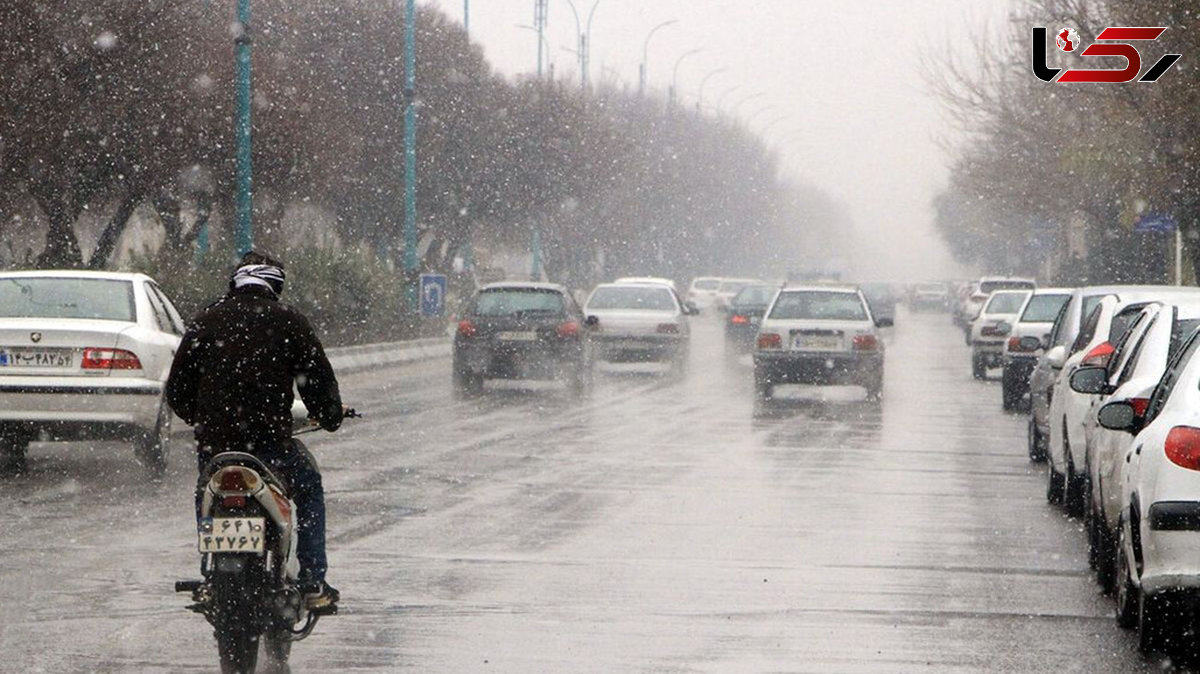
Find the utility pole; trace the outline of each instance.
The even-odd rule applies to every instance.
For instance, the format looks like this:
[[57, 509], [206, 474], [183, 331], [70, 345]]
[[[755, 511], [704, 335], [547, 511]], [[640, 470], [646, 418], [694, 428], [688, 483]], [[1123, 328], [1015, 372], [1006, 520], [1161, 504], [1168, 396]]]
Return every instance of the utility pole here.
[[405, 160], [404, 203], [404, 218], [403, 241], [404, 245], [403, 266], [405, 274], [407, 308], [414, 314], [419, 310], [416, 272], [418, 268], [416, 220], [416, 125], [415, 30], [415, 0], [406, 0], [404, 35], [404, 138]]
[[236, 210], [235, 251], [239, 257], [253, 248], [252, 217], [253, 198], [252, 191], [251, 116], [251, 53], [250, 20], [251, 0], [237, 0], [237, 26], [235, 32], [237, 79], [235, 131], [236, 141]]
[[470, 32], [470, 10], [469, 6], [470, 0], [464, 0], [464, 8], [463, 12], [464, 22], [464, 30], [469, 40]]
[[548, 12], [548, 0], [535, 0], [534, 9], [534, 27], [538, 35], [537, 46], [537, 76], [540, 81], [543, 77], [543, 55]]

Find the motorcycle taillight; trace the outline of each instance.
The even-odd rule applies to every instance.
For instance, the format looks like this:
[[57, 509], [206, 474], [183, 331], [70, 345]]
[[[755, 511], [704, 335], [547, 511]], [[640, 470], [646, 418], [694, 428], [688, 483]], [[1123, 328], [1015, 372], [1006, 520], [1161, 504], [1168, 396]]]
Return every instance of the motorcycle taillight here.
[[218, 493], [231, 492], [251, 492], [259, 486], [259, 478], [253, 470], [240, 466], [230, 466], [221, 469], [213, 476], [212, 481], [216, 486]]

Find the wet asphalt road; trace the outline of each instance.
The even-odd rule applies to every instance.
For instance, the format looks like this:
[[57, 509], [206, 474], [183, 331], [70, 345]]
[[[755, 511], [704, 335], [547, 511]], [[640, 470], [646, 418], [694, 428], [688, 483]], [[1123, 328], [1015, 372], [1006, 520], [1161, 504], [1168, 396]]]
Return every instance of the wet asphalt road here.
[[[716, 319], [696, 318], [691, 368], [684, 383], [632, 372], [601, 375], [591, 400], [574, 403], [555, 386], [492, 391], [479, 401], [452, 401], [447, 360], [344, 377], [345, 398], [369, 416], [309, 442], [324, 470], [329, 499], [331, 580], [343, 593], [343, 614], [326, 620], [293, 653], [294, 671], [536, 672], [1135, 672], [1161, 669], [1136, 653], [1133, 636], [1114, 626], [1110, 604], [1089, 578], [1081, 527], [1044, 503], [1042, 474], [1025, 460], [1025, 416], [1001, 413], [998, 383], [970, 380], [968, 351], [944, 314], [901, 315], [889, 348], [884, 404], [867, 404], [858, 390], [798, 391], [768, 409], [754, 406], [749, 361], [726, 358]], [[196, 563], [189, 502], [194, 469], [188, 445], [176, 443], [168, 478], [148, 483], [120, 445], [37, 445], [30, 451], [31, 475], [0, 481], [0, 672], [214, 672], [217, 652], [208, 627], [171, 591], [173, 580], [194, 576]]]

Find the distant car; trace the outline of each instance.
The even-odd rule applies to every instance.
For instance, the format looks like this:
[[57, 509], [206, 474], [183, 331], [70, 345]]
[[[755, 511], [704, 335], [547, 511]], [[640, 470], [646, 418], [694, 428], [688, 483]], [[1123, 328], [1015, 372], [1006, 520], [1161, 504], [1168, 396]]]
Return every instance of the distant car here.
[[1187, 633], [1193, 622], [1179, 618], [1200, 596], [1200, 359], [1195, 356], [1200, 347], [1200, 334], [1193, 331], [1156, 386], [1143, 414], [1132, 401], [1112, 401], [1098, 411], [1098, 420], [1106, 429], [1134, 434], [1121, 460], [1126, 463], [1116, 524], [1115, 573], [1116, 620], [1121, 626], [1137, 627], [1141, 650], [1154, 651], [1175, 643], [1189, 643]]
[[971, 330], [971, 323], [980, 312], [984, 304], [993, 293], [1000, 290], [1025, 290], [1032, 291], [1036, 289], [1036, 283], [1033, 279], [987, 276], [972, 285], [964, 295], [955, 311], [954, 319], [956, 323], [962, 327], [969, 337]]
[[729, 305], [732, 300], [742, 289], [751, 285], [764, 285], [763, 281], [759, 279], [739, 278], [723, 278], [716, 293], [715, 304], [716, 308], [723, 311], [727, 310]]
[[970, 343], [972, 350], [972, 374], [975, 379], [984, 379], [989, 368], [1001, 367], [1003, 363], [1002, 357], [1005, 344], [1021, 309], [1032, 292], [1025, 290], [1000, 290], [993, 292], [971, 324]]
[[735, 351], [747, 350], [753, 347], [762, 317], [778, 289], [778, 286], [762, 285], [754, 285], [743, 288], [731, 301], [725, 322], [725, 344]]
[[783, 288], [777, 292], [762, 321], [754, 353], [755, 388], [760, 400], [773, 398], [775, 387], [782, 384], [855, 385], [865, 388], [869, 400], [880, 400], [882, 396], [884, 367], [884, 345], [877, 329], [892, 325], [891, 319], [874, 317], [861, 291], [854, 287], [803, 286]]
[[667, 363], [678, 374], [685, 370], [689, 351], [690, 327], [687, 317], [695, 312], [679, 299], [675, 292], [662, 284], [618, 282], [596, 286], [583, 309], [589, 320], [594, 318], [598, 322], [597, 341], [599, 359], [611, 362], [648, 362]]
[[715, 305], [717, 292], [720, 286], [722, 279], [718, 277], [697, 277], [692, 280], [687, 294], [686, 299], [694, 303], [700, 309], [712, 309]]
[[1059, 288], [1039, 288], [1027, 299], [1005, 343], [1002, 355], [1002, 406], [1005, 411], [1015, 410], [1029, 393], [1029, 379], [1036, 365], [1038, 354], [1046, 343], [1058, 313], [1070, 298], [1070, 290]]
[[453, 348], [452, 376], [455, 393], [461, 396], [478, 395], [487, 379], [564, 379], [574, 394], [585, 394], [590, 386], [593, 362], [591, 326], [567, 289], [557, 284], [526, 282], [502, 282], [487, 285], [477, 291], [459, 318]]
[[149, 468], [160, 470], [165, 467], [172, 415], [163, 398], [164, 385], [185, 326], [171, 302], [150, 277], [140, 274], [74, 271], [39, 271], [0, 273], [0, 463], [10, 469], [23, 469], [28, 443], [42, 435], [54, 440], [114, 439], [134, 442], [136, 458]]
[[894, 319], [898, 299], [891, 284], [882, 282], [865, 282], [858, 285], [868, 303], [874, 316], [878, 318], [886, 317]]
[[945, 311], [950, 303], [950, 295], [944, 283], [926, 282], [917, 284], [913, 289], [910, 302], [911, 308], [915, 311], [931, 310], [936, 311]]

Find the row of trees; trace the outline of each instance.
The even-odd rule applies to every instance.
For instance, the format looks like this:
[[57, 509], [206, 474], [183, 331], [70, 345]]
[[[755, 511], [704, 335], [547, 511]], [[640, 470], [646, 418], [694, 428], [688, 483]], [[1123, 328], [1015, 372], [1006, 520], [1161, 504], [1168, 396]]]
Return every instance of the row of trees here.
[[[813, 232], [824, 227], [845, 228], [840, 210], [817, 191], [781, 180], [775, 158], [762, 142], [733, 121], [668, 107], [663, 100], [612, 89], [583, 93], [573, 84], [529, 79], [512, 81], [495, 73], [461, 28], [431, 7], [418, 10], [418, 207], [423, 267], [445, 270], [470, 239], [484, 250], [522, 249], [536, 227], [545, 245], [546, 269], [552, 277], [585, 281], [602, 259], [608, 273], [652, 269], [682, 276], [702, 271], [782, 271], [812, 255]], [[0, 9], [0, 229], [12, 264], [101, 268], [111, 265], [132, 221], [147, 220], [155, 230], [157, 262], [190, 263], [196, 238], [207, 224], [216, 246], [229, 239], [234, 180], [232, 6], [220, 0], [66, 0], [53, 3], [6, 3]], [[255, 0], [253, 122], [256, 240], [275, 251], [297, 244], [363, 248], [389, 260], [398, 253], [403, 171], [402, 16], [393, 3], [359, 0], [324, 3]]]
[[[1134, 221], [1151, 213], [1170, 216], [1183, 228], [1190, 265], [1200, 269], [1200, 246], [1194, 245], [1200, 213], [1200, 142], [1195, 133], [1200, 112], [1193, 60], [1200, 50], [1196, 3], [1188, 0], [1163, 0], [1154, 4], [1129, 0], [1032, 0], [1012, 14], [1006, 39], [998, 44], [985, 39], [970, 59], [948, 55], [930, 58], [930, 79], [952, 117], [967, 134], [954, 166], [949, 187], [934, 201], [938, 227], [959, 258], [990, 269], [1033, 274], [1048, 268], [1066, 282], [1161, 281], [1165, 273], [1168, 236], [1134, 232]], [[1082, 57], [1055, 49], [1054, 36], [1065, 27], [1075, 28], [1086, 46], [1107, 26], [1164, 26], [1168, 29], [1157, 42], [1137, 42], [1144, 73], [1165, 53], [1182, 53], [1184, 58], [1155, 84], [1047, 84], [1032, 75], [1030, 39], [1033, 26], [1048, 27], [1050, 66], [1066, 68], [1124, 68], [1124, 58]]]

